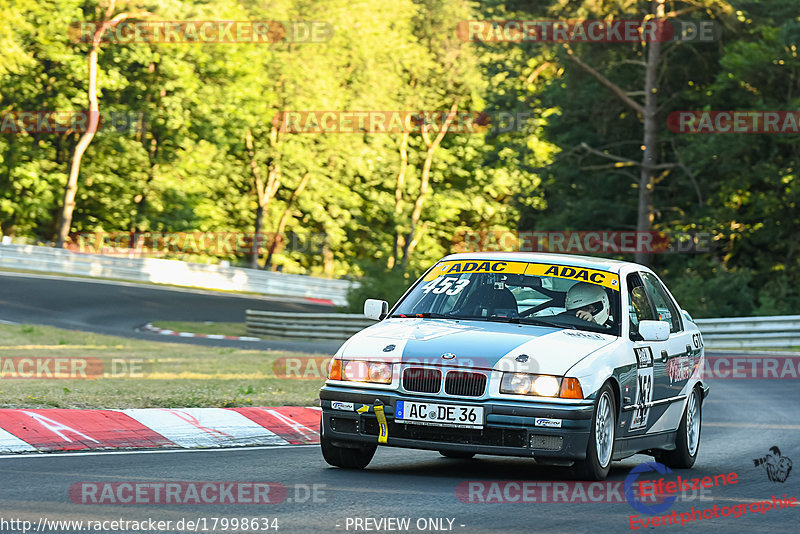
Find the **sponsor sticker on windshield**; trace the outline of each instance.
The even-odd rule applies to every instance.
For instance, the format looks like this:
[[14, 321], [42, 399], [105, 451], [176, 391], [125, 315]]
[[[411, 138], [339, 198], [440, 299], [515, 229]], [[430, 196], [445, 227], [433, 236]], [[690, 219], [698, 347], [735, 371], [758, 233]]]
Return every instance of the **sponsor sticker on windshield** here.
[[591, 283], [619, 291], [619, 279], [617, 275], [609, 272], [594, 269], [550, 264], [502, 261], [474, 260], [461, 260], [459, 261], [448, 261], [439, 263], [424, 277], [424, 281], [430, 281], [446, 275], [450, 276], [471, 273], [522, 274], [529, 276], [554, 277]]
[[438, 264], [425, 276], [424, 280], [429, 281], [444, 275], [456, 275], [466, 273], [491, 273], [514, 274], [523, 274], [529, 264], [525, 262], [493, 261], [478, 260], [460, 261], [452, 261], [442, 262]]
[[535, 264], [531, 263], [525, 271], [526, 275], [555, 277], [592, 283], [613, 289], [619, 291], [619, 281], [617, 275], [604, 271], [586, 268], [546, 264]]

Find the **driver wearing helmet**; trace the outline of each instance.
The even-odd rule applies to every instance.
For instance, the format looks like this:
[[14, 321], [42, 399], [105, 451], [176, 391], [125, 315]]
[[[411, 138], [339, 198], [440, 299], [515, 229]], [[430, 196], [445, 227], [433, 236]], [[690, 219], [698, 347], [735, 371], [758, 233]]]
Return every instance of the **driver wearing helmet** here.
[[568, 312], [573, 312], [576, 317], [603, 326], [605, 326], [610, 317], [610, 304], [608, 296], [602, 287], [586, 282], [579, 282], [571, 287], [567, 292], [565, 302], [565, 307]]

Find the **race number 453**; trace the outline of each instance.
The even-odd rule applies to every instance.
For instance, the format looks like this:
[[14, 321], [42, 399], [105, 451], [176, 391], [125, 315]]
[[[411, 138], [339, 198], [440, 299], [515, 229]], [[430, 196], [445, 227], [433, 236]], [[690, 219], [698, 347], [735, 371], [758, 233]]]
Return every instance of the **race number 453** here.
[[635, 347], [634, 351], [636, 355], [637, 363], [637, 385], [636, 404], [629, 430], [636, 430], [646, 427], [653, 394], [653, 359], [650, 347]]
[[430, 292], [437, 294], [445, 293], [447, 295], [456, 295], [463, 291], [470, 282], [469, 278], [460, 279], [453, 277], [445, 277], [443, 278], [435, 279], [422, 287], [424, 293], [427, 294]]

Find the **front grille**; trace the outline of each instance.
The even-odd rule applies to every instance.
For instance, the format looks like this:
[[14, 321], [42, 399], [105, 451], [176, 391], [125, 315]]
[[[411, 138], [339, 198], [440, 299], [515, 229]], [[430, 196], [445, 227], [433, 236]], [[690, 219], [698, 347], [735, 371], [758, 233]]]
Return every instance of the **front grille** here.
[[[527, 431], [523, 430], [498, 428], [470, 429], [444, 428], [398, 423], [389, 420], [388, 425], [388, 434], [390, 438], [402, 438], [433, 442], [515, 447], [526, 448]], [[369, 417], [364, 417], [363, 434], [378, 436], [378, 425], [376, 419]]]
[[403, 377], [403, 386], [406, 391], [420, 392], [425, 393], [438, 393], [441, 386], [441, 371], [438, 369], [434, 369], [418, 367], [409, 367], [404, 370]]
[[483, 374], [461, 371], [452, 371], [447, 373], [445, 380], [445, 391], [448, 395], [478, 397], [483, 395], [486, 386], [487, 376]]

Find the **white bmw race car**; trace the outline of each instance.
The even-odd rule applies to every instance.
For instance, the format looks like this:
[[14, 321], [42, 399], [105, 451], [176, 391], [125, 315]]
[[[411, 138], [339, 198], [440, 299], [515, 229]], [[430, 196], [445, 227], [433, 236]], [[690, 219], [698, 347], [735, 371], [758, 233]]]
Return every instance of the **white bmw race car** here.
[[447, 256], [433, 266], [408, 290], [390, 312], [385, 301], [367, 300], [364, 315], [380, 321], [349, 338], [336, 354], [320, 396], [322, 409], [321, 446], [324, 459], [333, 466], [363, 469], [371, 460], [378, 445], [435, 450], [448, 457], [467, 458], [477, 454], [529, 457], [542, 464], [573, 465], [582, 479], [601, 480], [607, 476], [612, 462], [642, 452], [673, 468], [691, 468], [699, 450], [702, 404], [709, 390], [698, 375], [704, 358], [702, 337], [696, 325], [650, 269], [633, 263], [569, 255], [522, 253], [472, 253]]

